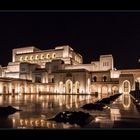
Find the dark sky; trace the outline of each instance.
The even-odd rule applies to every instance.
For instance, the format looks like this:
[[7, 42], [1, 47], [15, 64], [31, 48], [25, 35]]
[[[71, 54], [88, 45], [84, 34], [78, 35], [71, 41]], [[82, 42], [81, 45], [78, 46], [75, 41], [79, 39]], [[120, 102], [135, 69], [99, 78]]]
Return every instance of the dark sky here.
[[140, 64], [137, 62], [140, 57], [140, 13], [132, 12], [70, 12], [0, 12], [0, 64], [5, 67], [12, 58], [12, 49], [15, 48], [33, 45], [41, 49], [48, 49], [53, 48], [58, 45], [70, 45], [74, 50], [82, 55], [84, 59], [84, 63], [89, 63], [93, 60], [98, 60], [100, 54], [113, 54], [115, 63], [115, 67], [118, 69], [135, 68], [139, 68]]

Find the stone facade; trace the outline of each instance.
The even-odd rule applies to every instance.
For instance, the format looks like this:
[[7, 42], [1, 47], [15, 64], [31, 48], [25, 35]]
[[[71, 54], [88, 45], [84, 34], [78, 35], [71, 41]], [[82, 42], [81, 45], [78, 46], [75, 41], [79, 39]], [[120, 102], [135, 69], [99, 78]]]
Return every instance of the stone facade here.
[[0, 67], [0, 94], [9, 94], [16, 93], [14, 94], [27, 93], [27, 94], [34, 93], [55, 93], [59, 94], [63, 93], [70, 94], [96, 94], [103, 96], [107, 96], [110, 94], [114, 94], [119, 92], [122, 93], [128, 93], [132, 90], [140, 90], [140, 69], [118, 70], [114, 69], [114, 62], [112, 54], [106, 55], [102, 55], [99, 57], [99, 61], [93, 61], [88, 64], [83, 64], [83, 58], [80, 54], [75, 52], [70, 46], [66, 45], [67, 46], [58, 46], [53, 49], [45, 50], [41, 50], [33, 46], [29, 47], [19, 48], [13, 50], [12, 62], [9, 62], [7, 67]]

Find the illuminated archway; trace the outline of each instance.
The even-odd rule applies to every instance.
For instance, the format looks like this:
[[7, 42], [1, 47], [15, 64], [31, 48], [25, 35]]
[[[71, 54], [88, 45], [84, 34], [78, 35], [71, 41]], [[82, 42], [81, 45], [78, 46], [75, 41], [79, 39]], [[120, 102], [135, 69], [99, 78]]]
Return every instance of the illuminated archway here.
[[28, 61], [28, 56], [25, 56], [25, 61]]
[[34, 60], [34, 56], [31, 55], [30, 57], [30, 61], [33, 61]]
[[48, 59], [50, 59], [50, 54], [47, 54], [46, 57]]
[[112, 93], [114, 94], [118, 93], [119, 90], [117, 86], [113, 86], [112, 89]]
[[126, 79], [123, 83], [123, 93], [129, 93], [131, 89], [130, 86], [130, 82], [127, 80]]
[[22, 82], [20, 85], [20, 93], [24, 93], [25, 92], [24, 85]]
[[55, 58], [56, 56], [56, 54], [54, 52], [52, 55], [52, 58]]
[[21, 63], [23, 61], [23, 57], [21, 55], [20, 60]]
[[61, 80], [59, 83], [59, 93], [64, 93], [64, 91], [63, 82]]
[[103, 86], [101, 90], [102, 96], [102, 98], [104, 98], [108, 96], [108, 90], [107, 86]]
[[72, 81], [71, 80], [67, 80], [66, 83], [66, 93], [72, 93]]
[[3, 94], [6, 94], [8, 89], [7, 87], [8, 86], [4, 84], [3, 87]]
[[92, 85], [91, 88], [91, 92], [94, 93], [98, 92], [98, 87], [96, 85]]
[[39, 55], [36, 55], [35, 58], [37, 61], [39, 59]]
[[78, 94], [80, 89], [80, 86], [79, 81], [76, 81], [75, 84], [75, 93]]
[[44, 54], [41, 54], [41, 59], [44, 59], [45, 58]]

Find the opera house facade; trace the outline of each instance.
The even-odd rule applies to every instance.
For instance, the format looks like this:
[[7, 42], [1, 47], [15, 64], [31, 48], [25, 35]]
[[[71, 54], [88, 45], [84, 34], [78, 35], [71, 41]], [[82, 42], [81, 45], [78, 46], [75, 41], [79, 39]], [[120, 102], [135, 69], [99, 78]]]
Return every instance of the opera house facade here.
[[114, 62], [112, 54], [102, 55], [99, 56], [99, 61], [93, 61], [88, 64], [83, 64], [83, 57], [78, 53], [73, 50], [70, 46], [66, 45], [67, 46], [58, 46], [53, 49], [41, 50], [33, 46], [26, 47], [22, 48], [17, 48], [12, 50], [12, 62], [9, 62], [6, 67], [0, 67], [0, 94], [97, 94], [102, 96], [106, 96], [109, 94], [114, 94], [119, 92], [122, 93], [128, 93], [132, 90], [136, 90], [140, 89], [140, 69], [136, 69], [118, 70], [114, 68]]

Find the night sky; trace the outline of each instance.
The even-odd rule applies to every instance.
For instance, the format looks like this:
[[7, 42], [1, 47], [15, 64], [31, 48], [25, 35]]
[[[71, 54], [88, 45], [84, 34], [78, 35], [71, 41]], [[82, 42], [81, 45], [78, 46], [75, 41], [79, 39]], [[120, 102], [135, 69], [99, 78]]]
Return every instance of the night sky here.
[[140, 57], [140, 13], [132, 12], [70, 12], [0, 12], [0, 64], [5, 67], [12, 59], [12, 49], [27, 46], [33, 45], [41, 49], [50, 49], [56, 46], [61, 45], [70, 45], [75, 51], [80, 53], [83, 57], [85, 63], [89, 63], [94, 60], [98, 60], [100, 54], [112, 54], [114, 58], [116, 68], [119, 69], [135, 68], [139, 68], [140, 64], [138, 61]]

